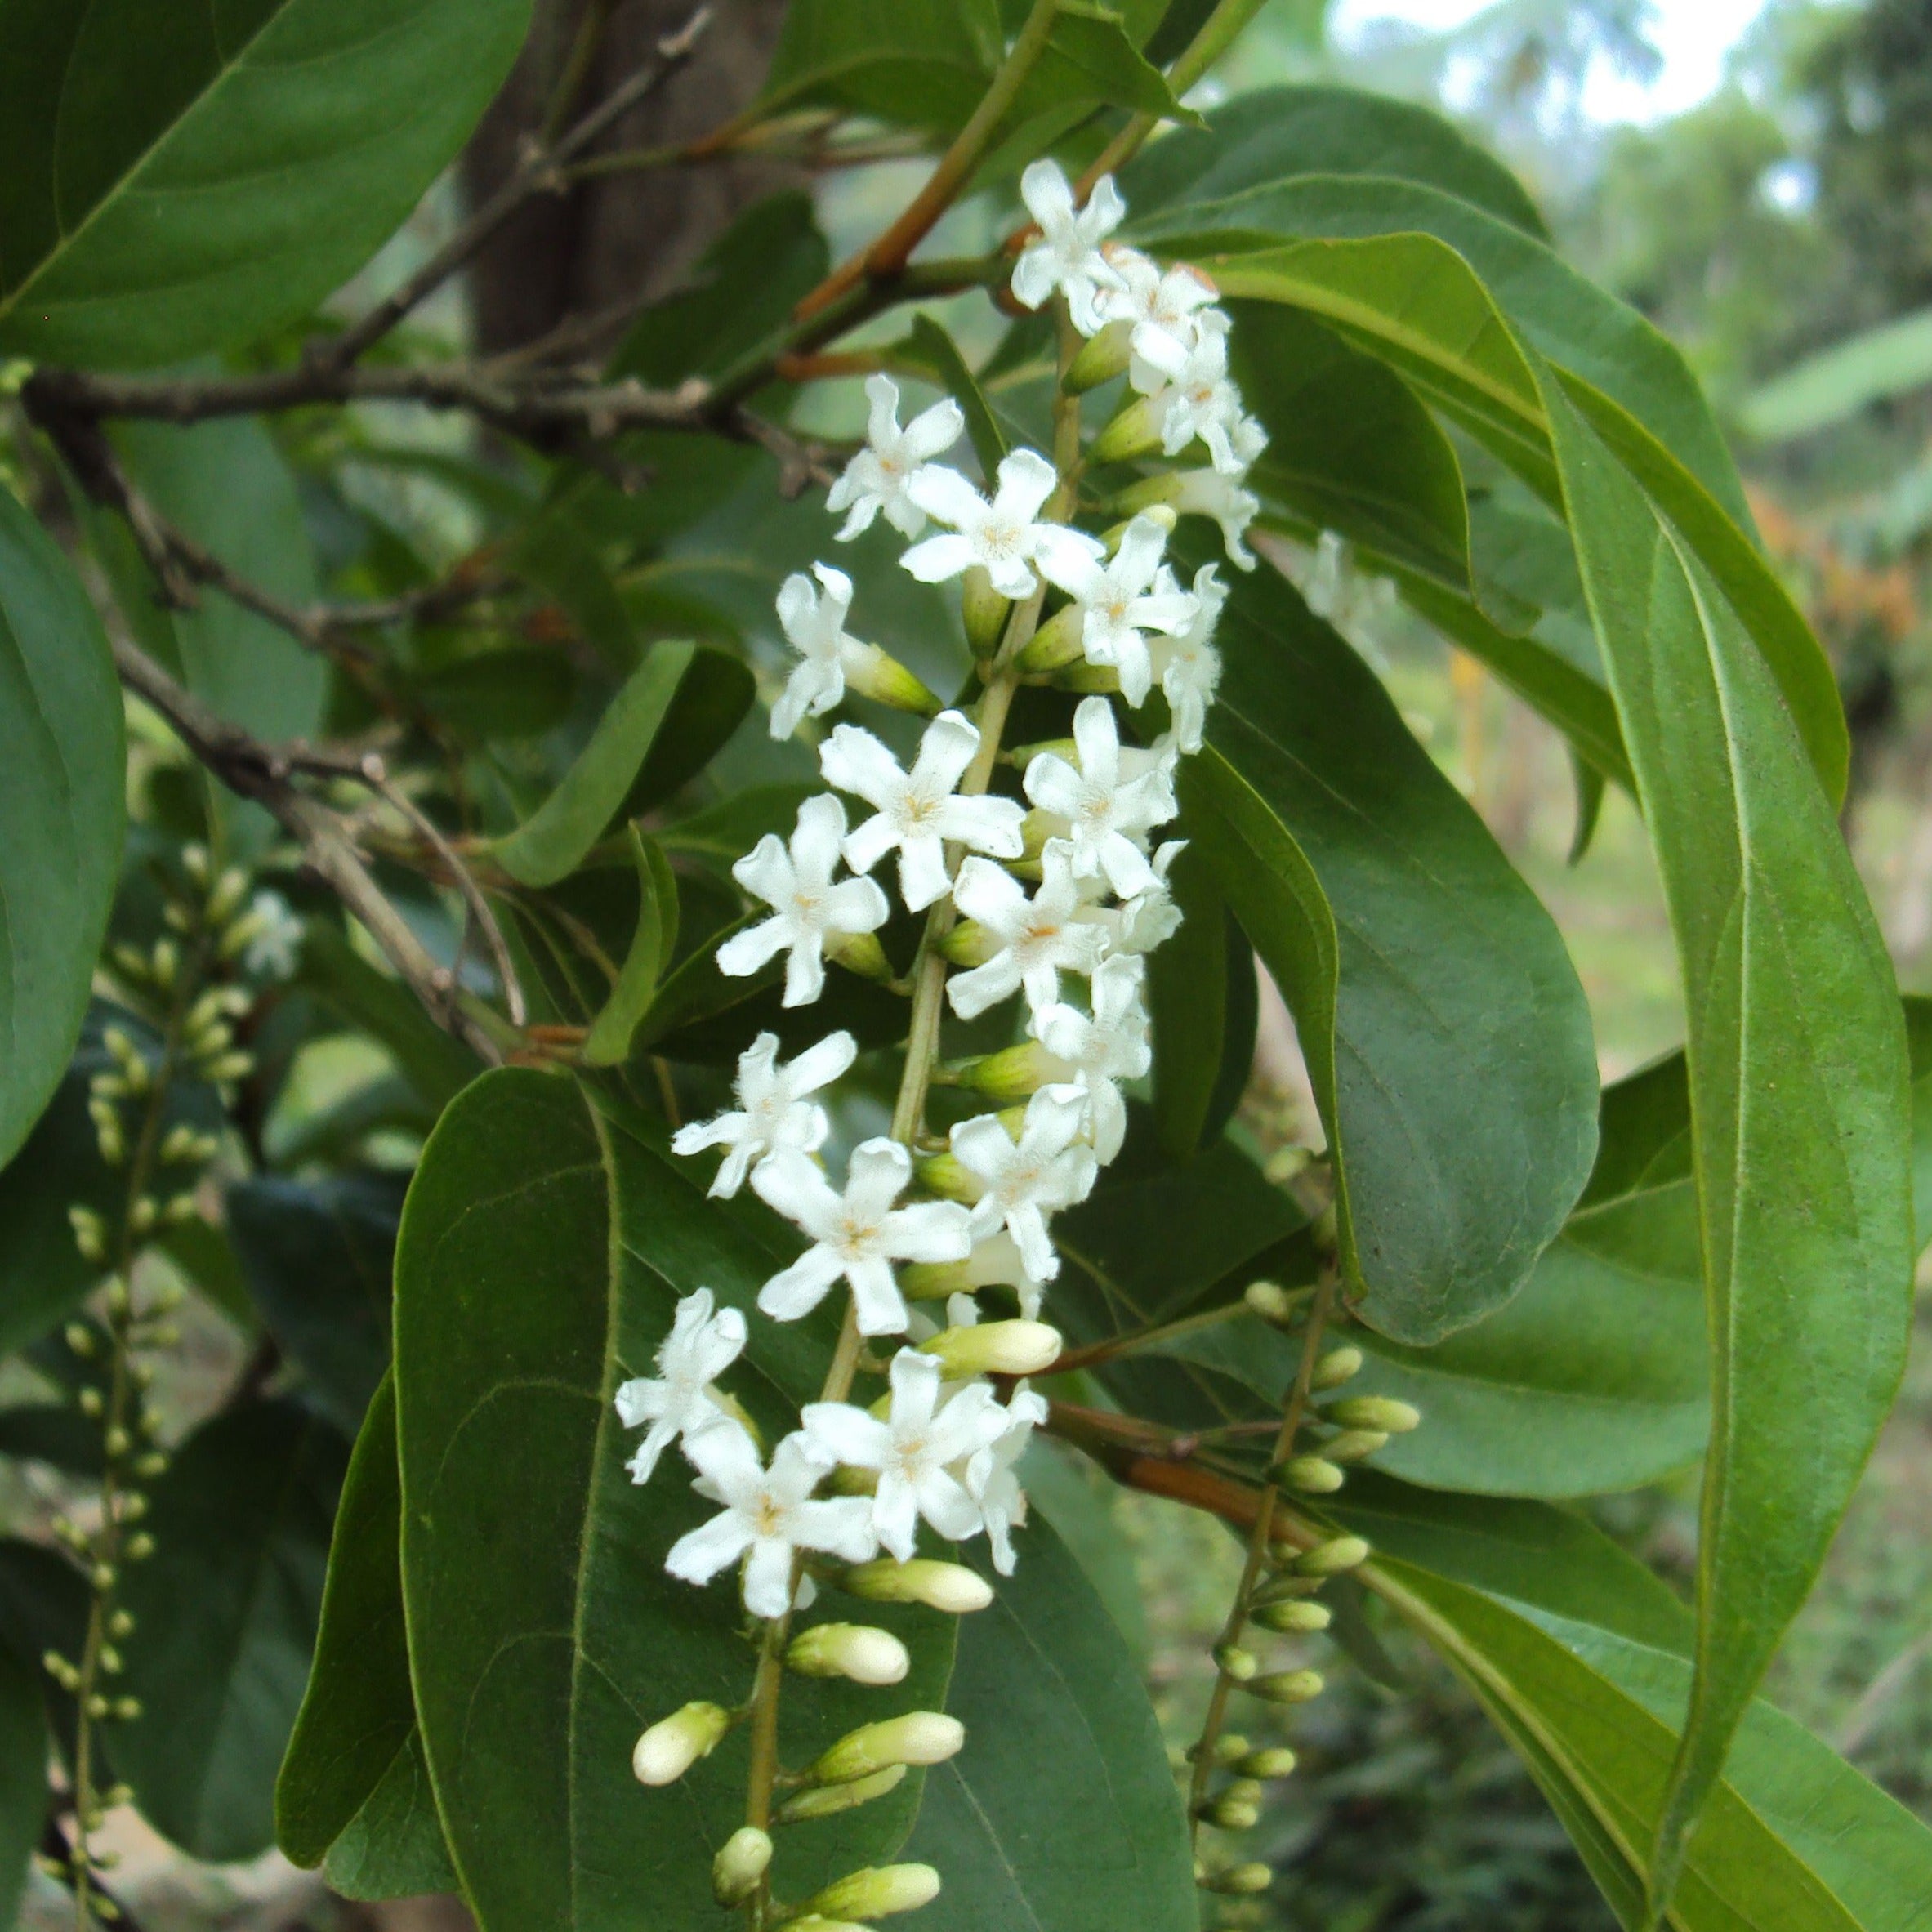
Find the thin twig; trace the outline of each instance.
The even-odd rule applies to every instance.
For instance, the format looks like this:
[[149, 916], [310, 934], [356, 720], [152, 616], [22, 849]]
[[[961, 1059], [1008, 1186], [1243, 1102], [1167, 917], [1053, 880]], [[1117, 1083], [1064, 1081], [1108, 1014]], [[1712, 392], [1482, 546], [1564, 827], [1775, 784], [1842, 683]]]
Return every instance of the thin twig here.
[[[56, 1817], [50, 1815], [45, 1824], [39, 1849], [45, 1859], [60, 1867], [62, 1882], [79, 1898], [79, 1885], [72, 1867], [73, 1849]], [[130, 1912], [123, 1899], [108, 1889], [97, 1875], [89, 1874], [87, 1890], [112, 1908], [112, 1932], [144, 1932], [140, 1921]], [[105, 1925], [111, 1922], [96, 1911], [89, 1912], [95, 1922]]]

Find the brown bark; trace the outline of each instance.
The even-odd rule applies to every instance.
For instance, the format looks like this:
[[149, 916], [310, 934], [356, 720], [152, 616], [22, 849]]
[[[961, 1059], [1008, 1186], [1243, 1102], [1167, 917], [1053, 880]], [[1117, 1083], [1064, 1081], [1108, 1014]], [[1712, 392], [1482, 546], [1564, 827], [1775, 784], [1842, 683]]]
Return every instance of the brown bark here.
[[[734, 158], [703, 165], [595, 177], [527, 206], [479, 257], [471, 276], [480, 348], [489, 353], [535, 340], [564, 323], [653, 297], [672, 284], [744, 206], [795, 179], [790, 169], [770, 163]], [[622, 122], [605, 145], [608, 152], [688, 140], [721, 123], [753, 97], [767, 68], [785, 9], [785, 0], [717, 0], [716, 16], [689, 66]], [[516, 163], [520, 145], [544, 118], [587, 6], [597, 0], [539, 0], [530, 39], [502, 92], [483, 121], [464, 159], [464, 181], [472, 205], [501, 182]], [[688, 20], [696, 0], [618, 0], [576, 105], [579, 112], [650, 57], [656, 43]]]

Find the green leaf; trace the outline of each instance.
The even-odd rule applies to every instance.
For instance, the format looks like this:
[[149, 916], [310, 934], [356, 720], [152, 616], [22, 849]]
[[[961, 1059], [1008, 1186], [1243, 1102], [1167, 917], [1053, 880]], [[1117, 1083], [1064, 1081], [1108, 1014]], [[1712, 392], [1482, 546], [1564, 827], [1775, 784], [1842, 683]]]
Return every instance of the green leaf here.
[[1693, 1823], [1767, 1660], [1808, 1591], [1894, 1393], [1907, 1346], [1912, 1251], [1905, 1046], [1890, 966], [1838, 828], [1752, 638], [1676, 529], [1613, 459], [1552, 377], [1542, 382], [1579, 561], [1664, 886], [1684, 984], [1692, 1130], [1711, 1331], [1713, 1422], [1703, 1492], [1697, 1686], [1653, 1866], [1653, 1899], [1667, 1896]]
[[84, 591], [59, 551], [10, 492], [0, 488], [0, 1167], [13, 1158], [60, 1082], [87, 1011], [91, 976], [115, 890], [123, 831], [125, 771], [121, 698], [107, 643]]
[[114, 367], [169, 362], [259, 336], [300, 315], [346, 279], [405, 218], [470, 132], [521, 47], [529, 17], [527, 0], [258, 0], [184, 15], [124, 0], [78, 10], [63, 0], [17, 0], [7, 14], [8, 57], [0, 94], [0, 349], [39, 359]]
[[438, 1814], [418, 1732], [413, 1727], [377, 1787], [329, 1849], [322, 1868], [330, 1890], [349, 1899], [377, 1900], [455, 1891], [457, 1882]]
[[1203, 855], [1185, 850], [1168, 872], [1170, 889], [1183, 917], [1180, 930], [1149, 958], [1148, 1002], [1152, 1027], [1153, 1113], [1162, 1150], [1172, 1160], [1185, 1161], [1219, 1137], [1238, 1102], [1253, 1061], [1257, 1014], [1257, 989], [1252, 951], [1220, 896]]
[[1044, 114], [1065, 114], [1075, 109], [1104, 105], [1199, 126], [1200, 117], [1178, 101], [1161, 71], [1144, 57], [1117, 11], [1078, 0], [1063, 0], [1044, 54], [1024, 84], [1005, 124], [1015, 127]]
[[1216, 202], [1252, 188], [1311, 175], [1391, 177], [1440, 190], [1541, 239], [1546, 232], [1540, 214], [1515, 175], [1443, 117], [1417, 105], [1338, 85], [1292, 85], [1256, 89], [1211, 111], [1202, 130], [1176, 130], [1144, 147], [1122, 175], [1122, 190], [1130, 207], [1140, 216], [1178, 204]]
[[0, 1408], [0, 1455], [41, 1462], [61, 1471], [98, 1479], [105, 1465], [98, 1424], [66, 1403], [35, 1403]]
[[1132, 1925], [1139, 1932], [1194, 1932], [1200, 1916], [1185, 1821], [1157, 1722], [1133, 1658], [1102, 1602], [1063, 1542], [1042, 1522], [1017, 1538], [1019, 1566], [1012, 1577], [997, 1579], [994, 1605], [963, 1622], [947, 1707], [966, 1726], [966, 1743], [958, 1756], [928, 1774], [924, 1805], [904, 1855], [935, 1866], [944, 1887], [921, 1916], [924, 1932], [978, 1932], [988, 1926], [1060, 1928]]
[[[0, 1537], [0, 1640], [17, 1658], [38, 1662], [50, 1649], [73, 1661], [82, 1657], [92, 1595], [86, 1580], [69, 1559], [47, 1546], [16, 1537]], [[64, 1757], [71, 1765], [75, 1724], [74, 1700], [42, 1671], [39, 1677], [45, 1712]]]
[[1183, 770], [1184, 825], [1202, 844], [1225, 896], [1294, 1010], [1335, 1158], [1343, 1265], [1365, 1320], [1394, 1341], [1425, 1345], [1479, 1318], [1519, 1289], [1583, 1187], [1594, 1149], [1596, 1081], [1589, 1015], [1559, 935], [1478, 819], [1412, 739], [1367, 666], [1276, 577], [1259, 573], [1236, 587], [1220, 621], [1225, 672], [1205, 753]]
[[756, 680], [747, 663], [734, 652], [702, 644], [673, 698], [636, 781], [623, 804], [624, 815], [635, 817], [664, 802], [700, 773], [735, 733], [749, 712], [756, 698]]
[[[403, 1506], [402, 1574], [423, 1745], [457, 1870], [484, 1932], [556, 1924], [587, 1932], [634, 1925], [639, 1896], [653, 1899], [655, 1926], [713, 1926], [709, 1854], [743, 1818], [745, 1745], [738, 1733], [672, 1790], [646, 1791], [629, 1774], [630, 1750], [645, 1726], [694, 1697], [739, 1703], [751, 1680], [733, 1580], [702, 1593], [669, 1578], [661, 1568], [670, 1542], [706, 1513], [670, 1461], [640, 1490], [622, 1466], [635, 1442], [618, 1426], [610, 1399], [619, 1380], [647, 1368], [680, 1296], [703, 1284], [742, 1308], [785, 1258], [752, 1231], [765, 1225], [707, 1201], [695, 1183], [561, 1078], [511, 1069], [490, 1074], [453, 1104], [427, 1145], [406, 1207], [398, 1261], [396, 1380]], [[915, 1653], [912, 1675], [894, 1691], [788, 1682], [781, 1725], [785, 1759], [799, 1762], [859, 1721], [938, 1702], [952, 1659], [948, 1621], [923, 1611], [874, 1618], [894, 1623]], [[917, 1791], [902, 1791], [801, 1833], [782, 1850], [779, 1883], [791, 1897], [893, 1850], [909, 1826]], [[814, 1394], [831, 1327], [817, 1321], [782, 1327], [759, 1322], [753, 1356], [726, 1379], [768, 1432], [790, 1426], [798, 1399]]]
[[44, 1673], [37, 1655], [19, 1654], [11, 1644], [0, 1644], [0, 1925], [15, 1926], [32, 1855], [41, 1842], [50, 1800], [47, 1775], [51, 1741], [41, 1685]]
[[141, 1703], [142, 1716], [114, 1730], [114, 1768], [133, 1787], [144, 1817], [185, 1851], [212, 1862], [253, 1857], [274, 1841], [274, 1778], [304, 1692], [316, 1629], [344, 1445], [334, 1430], [290, 1401], [255, 1402], [222, 1411], [190, 1435], [150, 1493], [154, 1557], [127, 1568], [122, 1594], [141, 1635], [129, 1648], [127, 1688]]
[[521, 739], [540, 736], [563, 723], [569, 715], [578, 681], [570, 663], [555, 647], [533, 645], [484, 651], [438, 667], [415, 680], [413, 694], [439, 721], [458, 733], [485, 739]]
[[533, 815], [498, 845], [496, 857], [506, 872], [525, 885], [541, 887], [555, 884], [574, 872], [622, 808], [699, 648], [689, 641], [658, 643], [614, 697], [587, 743], [556, 788]]
[[1002, 55], [1004, 35], [996, 0], [793, 0], [788, 10], [759, 104], [765, 112], [812, 100], [946, 133], [957, 128], [971, 114]]
[[535, 519], [509, 548], [505, 563], [551, 599], [614, 675], [628, 677], [638, 667], [639, 645], [628, 611], [598, 549], [571, 519], [567, 502]]
[[984, 477], [993, 479], [1010, 444], [979, 384], [950, 335], [926, 315], [916, 315], [908, 341], [896, 354], [914, 359], [930, 371], [934, 381], [958, 404], [965, 417], [967, 432]]
[[1774, 442], [1793, 439], [1841, 422], [1877, 401], [1916, 391], [1932, 382], [1932, 310], [1921, 310], [1866, 330], [1805, 359], [1747, 395], [1739, 413], [1742, 426], [1753, 438]]
[[634, 1035], [656, 992], [661, 977], [676, 949], [679, 912], [676, 881], [660, 845], [633, 826], [629, 833], [637, 867], [640, 892], [636, 930], [612, 995], [593, 1025], [582, 1050], [585, 1063], [593, 1067], [618, 1064], [628, 1058]]

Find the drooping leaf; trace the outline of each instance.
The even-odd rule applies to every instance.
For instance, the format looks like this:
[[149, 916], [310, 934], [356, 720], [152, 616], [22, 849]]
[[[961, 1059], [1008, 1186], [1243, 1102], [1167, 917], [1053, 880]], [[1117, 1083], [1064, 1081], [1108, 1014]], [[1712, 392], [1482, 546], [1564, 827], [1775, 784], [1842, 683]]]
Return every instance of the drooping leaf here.
[[121, 698], [106, 641], [83, 590], [59, 551], [11, 493], [0, 489], [0, 1167], [13, 1158], [56, 1089], [79, 1033], [118, 870], [124, 820], [125, 764]]
[[637, 866], [640, 893], [636, 930], [609, 999], [593, 1024], [583, 1049], [585, 1063], [594, 1067], [618, 1064], [629, 1056], [632, 1038], [676, 949], [679, 912], [676, 881], [660, 845], [633, 827], [630, 837]]
[[125, 1683], [142, 1707], [142, 1716], [114, 1729], [115, 1768], [133, 1787], [144, 1816], [185, 1851], [212, 1862], [253, 1857], [274, 1841], [274, 1780], [306, 1683], [323, 1590], [333, 1507], [344, 1466], [344, 1443], [334, 1429], [292, 1401], [254, 1402], [221, 1412], [190, 1436], [151, 1492], [154, 1557], [127, 1568], [122, 1595], [141, 1636], [130, 1649]]
[[[669, 1579], [661, 1568], [669, 1542], [706, 1513], [672, 1457], [641, 1490], [622, 1468], [631, 1446], [609, 1399], [620, 1379], [647, 1369], [680, 1296], [703, 1285], [741, 1307], [783, 1260], [650, 1147], [562, 1079], [514, 1069], [489, 1075], [453, 1106], [431, 1138], [408, 1199], [399, 1253], [396, 1376], [403, 1510], [402, 1572], [423, 1747], [457, 1873], [485, 1932], [540, 1923], [628, 1929], [645, 1894], [663, 1927], [710, 1927], [709, 1854], [743, 1818], [744, 1742], [736, 1735], [672, 1790], [646, 1791], [628, 1773], [628, 1755], [641, 1729], [694, 1697], [742, 1702], [752, 1669], [731, 1581], [701, 1592]], [[938, 1701], [952, 1658], [945, 1620], [923, 1611], [890, 1618], [915, 1653], [911, 1676], [891, 1692], [788, 1682], [781, 1716], [784, 1757], [801, 1761], [857, 1722]], [[780, 1879], [789, 1897], [891, 1850], [906, 1832], [917, 1793], [908, 1787], [785, 1845]], [[757, 1323], [753, 1357], [725, 1378], [769, 1433], [788, 1426], [797, 1400], [814, 1394], [831, 1331], [817, 1321], [783, 1328]]]
[[1265, 571], [1237, 586], [1220, 621], [1226, 671], [1203, 755], [1183, 769], [1184, 828], [1202, 844], [1222, 891], [1294, 1009], [1336, 1163], [1343, 1261], [1364, 1318], [1397, 1341], [1430, 1343], [1502, 1304], [1521, 1286], [1584, 1185], [1595, 1144], [1595, 1055], [1584, 998], [1555, 927], [1476, 818], [1415, 743], [1367, 667], [1280, 578]]
[[185, 15], [128, 1], [78, 9], [60, 0], [18, 0], [7, 11], [8, 56], [0, 87], [0, 347], [43, 359], [114, 366], [171, 362], [258, 336], [299, 315], [345, 280], [402, 221], [466, 137], [508, 69], [529, 25], [528, 0], [263, 0]]

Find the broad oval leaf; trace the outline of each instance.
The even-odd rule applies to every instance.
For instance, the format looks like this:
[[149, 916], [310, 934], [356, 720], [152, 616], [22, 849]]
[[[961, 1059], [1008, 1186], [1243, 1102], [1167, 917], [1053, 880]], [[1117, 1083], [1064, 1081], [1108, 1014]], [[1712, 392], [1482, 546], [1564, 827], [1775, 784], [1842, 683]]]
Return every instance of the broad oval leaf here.
[[115, 890], [124, 824], [125, 761], [121, 698], [106, 640], [85, 592], [60, 551], [10, 491], [0, 489], [0, 1167], [12, 1158], [59, 1083], [86, 1015], [91, 975]]
[[[653, 1899], [655, 1927], [712, 1927], [709, 1857], [743, 1817], [745, 1742], [738, 1733], [674, 1788], [646, 1791], [630, 1774], [629, 1752], [644, 1727], [694, 1697], [741, 1703], [752, 1674], [733, 1580], [701, 1592], [668, 1578], [661, 1566], [671, 1542], [707, 1513], [669, 1457], [647, 1488], [634, 1487], [622, 1466], [636, 1440], [619, 1427], [610, 1399], [620, 1380], [647, 1369], [680, 1295], [707, 1285], [726, 1303], [746, 1307], [782, 1258], [764, 1242], [762, 1219], [729, 1211], [566, 1079], [512, 1069], [487, 1075], [452, 1105], [431, 1139], [405, 1209], [397, 1269], [396, 1380], [402, 1499], [401, 1572], [422, 1745], [457, 1874], [485, 1932], [566, 1924], [582, 1932], [635, 1926], [640, 1895]], [[892, 1691], [788, 1681], [781, 1718], [786, 1758], [802, 1761], [859, 1722], [940, 1702], [953, 1652], [948, 1622], [925, 1611], [873, 1617], [895, 1623], [915, 1653], [912, 1675]], [[918, 1793], [911, 1780], [898, 1794], [787, 1837], [778, 1878], [788, 1896], [803, 1895], [854, 1866], [889, 1856], [908, 1828]], [[725, 1378], [769, 1433], [785, 1427], [815, 1390], [832, 1337], [822, 1322], [781, 1327], [759, 1319], [754, 1355]]]
[[1183, 770], [1185, 829], [1204, 845], [1222, 890], [1293, 1007], [1335, 1156], [1344, 1265], [1364, 1318], [1397, 1341], [1431, 1343], [1510, 1299], [1558, 1230], [1586, 1181], [1595, 1145], [1596, 1082], [1588, 1009], [1555, 926], [1468, 806], [1417, 744], [1360, 658], [1271, 571], [1237, 585], [1220, 620], [1226, 670], [1204, 755]]
[[11, 0], [2, 29], [8, 49], [0, 96], [0, 347], [43, 359], [118, 367], [174, 361], [257, 336], [300, 315], [340, 283], [399, 225], [469, 133], [523, 43], [529, 0], [243, 0], [190, 10], [118, 0], [77, 8], [65, 0]]

